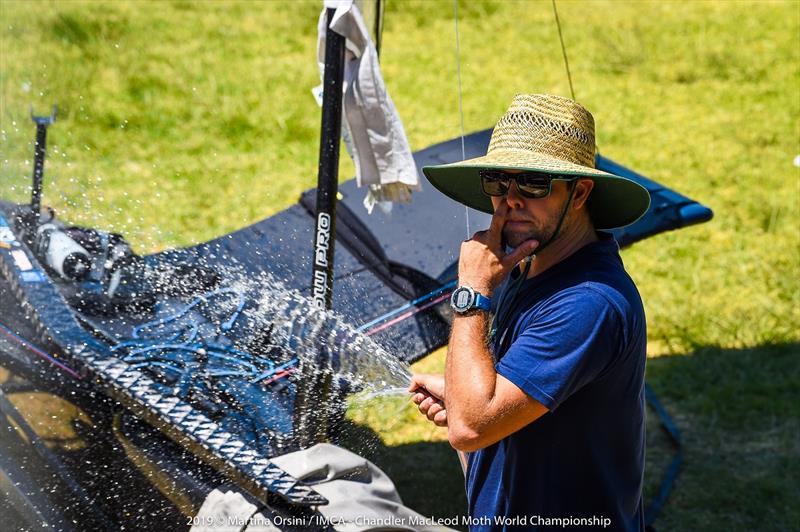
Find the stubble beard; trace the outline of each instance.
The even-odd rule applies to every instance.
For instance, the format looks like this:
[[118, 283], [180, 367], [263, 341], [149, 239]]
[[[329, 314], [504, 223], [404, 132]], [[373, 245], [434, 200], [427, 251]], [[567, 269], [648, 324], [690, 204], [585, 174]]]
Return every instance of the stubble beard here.
[[512, 231], [505, 224], [502, 233], [506, 245], [515, 248], [529, 240], [534, 240], [538, 241], [540, 246], [548, 242], [554, 234], [557, 223], [557, 219], [552, 218], [545, 220], [535, 220], [531, 222], [530, 229], [523, 231]]

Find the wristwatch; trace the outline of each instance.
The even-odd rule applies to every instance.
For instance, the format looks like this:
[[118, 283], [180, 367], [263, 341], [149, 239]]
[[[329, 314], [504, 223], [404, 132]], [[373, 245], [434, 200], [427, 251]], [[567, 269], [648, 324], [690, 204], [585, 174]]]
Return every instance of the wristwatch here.
[[484, 296], [469, 286], [460, 286], [453, 291], [450, 303], [453, 310], [459, 314], [465, 314], [476, 309], [486, 311], [490, 310], [491, 306], [491, 301], [489, 297]]

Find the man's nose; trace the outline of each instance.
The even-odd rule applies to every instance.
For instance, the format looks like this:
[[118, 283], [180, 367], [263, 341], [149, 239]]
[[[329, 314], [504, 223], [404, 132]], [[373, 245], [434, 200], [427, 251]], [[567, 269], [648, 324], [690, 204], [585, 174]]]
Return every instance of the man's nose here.
[[510, 208], [522, 208], [524, 205], [524, 199], [521, 195], [518, 188], [515, 180], [511, 180], [508, 191], [506, 195], [506, 200]]

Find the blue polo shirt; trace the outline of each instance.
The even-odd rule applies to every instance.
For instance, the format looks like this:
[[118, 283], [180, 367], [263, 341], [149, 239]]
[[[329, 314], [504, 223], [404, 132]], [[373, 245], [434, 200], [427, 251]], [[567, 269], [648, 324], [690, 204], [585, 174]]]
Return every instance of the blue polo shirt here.
[[512, 304], [504, 303], [493, 344], [497, 372], [549, 409], [544, 416], [495, 444], [469, 455], [466, 481], [471, 530], [644, 530], [642, 495], [645, 443], [645, 422], [644, 373], [646, 353], [646, 325], [642, 303], [636, 287], [624, 269], [617, 244], [610, 235], [599, 233], [601, 239], [585, 246], [566, 259], [533, 278], [523, 282]]

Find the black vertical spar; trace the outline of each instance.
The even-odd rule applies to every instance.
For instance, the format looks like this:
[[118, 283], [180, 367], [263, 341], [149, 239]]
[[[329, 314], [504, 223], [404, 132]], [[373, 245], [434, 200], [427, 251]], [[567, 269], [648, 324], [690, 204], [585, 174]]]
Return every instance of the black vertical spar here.
[[26, 226], [30, 239], [35, 232], [39, 224], [39, 220], [41, 208], [41, 200], [43, 184], [44, 161], [45, 159], [47, 128], [55, 121], [56, 117], [57, 107], [53, 106], [52, 111], [50, 116], [34, 116], [32, 106], [30, 112], [32, 121], [36, 124], [37, 129], [35, 146], [34, 151], [34, 166], [32, 180], [31, 198], [30, 211], [27, 215]]
[[[330, 310], [332, 305], [333, 271], [335, 232], [335, 210], [338, 188], [338, 172], [342, 116], [342, 90], [344, 74], [345, 38], [329, 28], [336, 9], [328, 8], [323, 83], [323, 96], [314, 243], [312, 284], [311, 288], [312, 302], [319, 309]], [[331, 401], [332, 376], [324, 359], [319, 364], [301, 359], [294, 419], [295, 443], [303, 448], [328, 439], [328, 422], [333, 413], [331, 407], [336, 408]], [[315, 367], [303, 367], [312, 363]]]
[[345, 38], [329, 28], [335, 9], [327, 8], [328, 27], [326, 31], [325, 60], [323, 86], [322, 118], [318, 174], [312, 292], [313, 303], [316, 307], [327, 310], [331, 309], [332, 295], [336, 198], [338, 190], [338, 172], [342, 116], [342, 90], [344, 71]]

